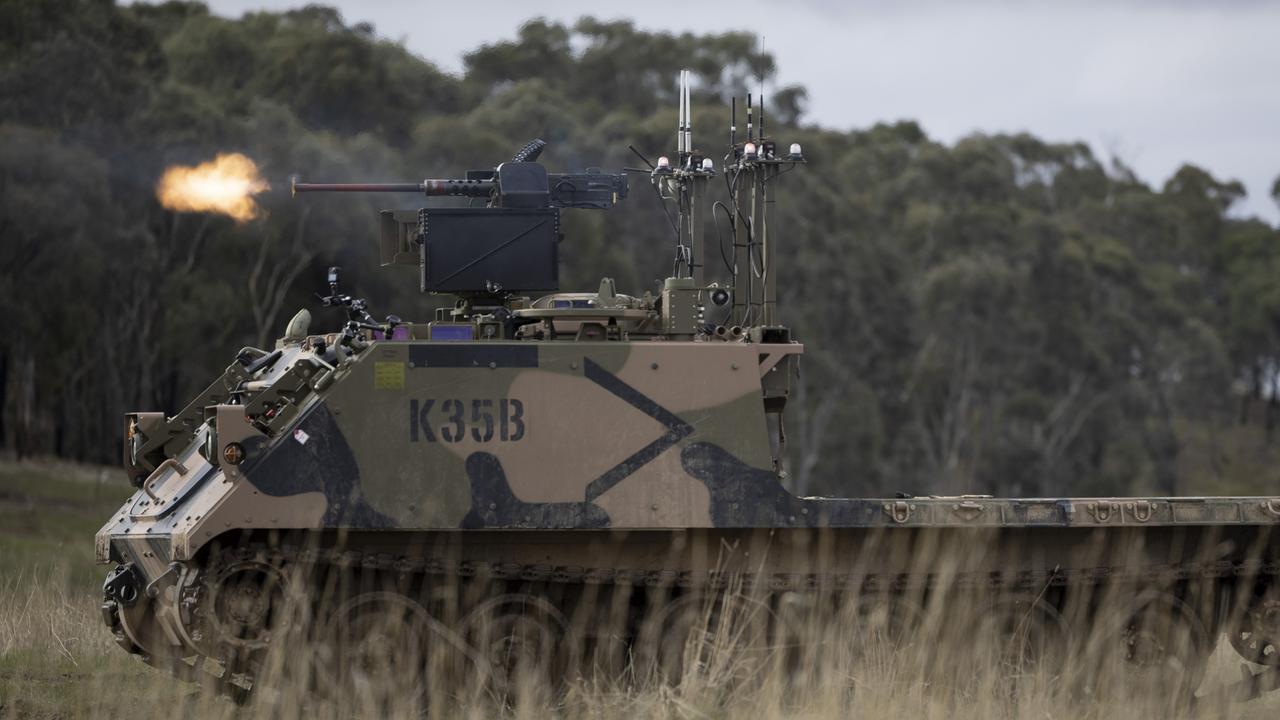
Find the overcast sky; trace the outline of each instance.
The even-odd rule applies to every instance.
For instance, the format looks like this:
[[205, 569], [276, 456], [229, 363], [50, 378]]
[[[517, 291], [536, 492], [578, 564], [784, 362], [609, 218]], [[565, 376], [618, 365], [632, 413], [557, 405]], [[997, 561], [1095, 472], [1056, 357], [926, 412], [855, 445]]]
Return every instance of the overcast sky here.
[[[833, 128], [865, 127], [878, 121], [915, 118], [931, 136], [950, 142], [970, 132], [1029, 132], [1051, 141], [1088, 141], [1101, 156], [1117, 155], [1155, 186], [1161, 184], [1183, 161], [1200, 164], [1218, 176], [1243, 180], [1250, 196], [1240, 211], [1280, 224], [1280, 211], [1268, 194], [1280, 171], [1280, 3], [1257, 0], [1064, 0], [1060, 2], [976, 2], [791, 0], [785, 4], [743, 0], [726, 7], [691, 0], [627, 2], [626, 14], [643, 29], [707, 32], [741, 28], [758, 32], [779, 63], [779, 84], [801, 83], [810, 90], [808, 119]], [[402, 41], [409, 49], [448, 70], [461, 71], [461, 54], [482, 44], [512, 38], [523, 21], [538, 15], [569, 22], [584, 14], [615, 20], [610, 3], [561, 0], [543, 5], [515, 0], [329, 0], [349, 22], [370, 21], [381, 35]], [[303, 0], [207, 0], [215, 13], [235, 17], [248, 10], [296, 7]]]

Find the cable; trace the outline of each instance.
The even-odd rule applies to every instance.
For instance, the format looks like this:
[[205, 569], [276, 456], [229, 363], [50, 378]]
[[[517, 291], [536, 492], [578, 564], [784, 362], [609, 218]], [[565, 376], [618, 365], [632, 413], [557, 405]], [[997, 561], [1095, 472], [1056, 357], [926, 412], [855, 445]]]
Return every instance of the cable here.
[[678, 245], [679, 243], [679, 230], [676, 222], [665, 205], [665, 199], [656, 185], [651, 185], [659, 200], [659, 202], [671, 226]]
[[737, 185], [741, 175], [740, 171], [735, 174], [732, 186], [729, 183], [728, 174], [725, 172], [725, 181], [734, 210], [738, 218], [742, 220], [744, 226], [747, 232], [747, 242], [749, 247], [753, 238], [753, 233], [751, 223], [749, 218], [743, 214], [736, 199], [737, 191]]
[[[759, 273], [755, 268], [756, 264], [752, 249], [755, 243], [753, 225], [750, 218], [743, 214], [737, 201], [738, 187], [743, 171], [739, 169], [733, 173], [732, 183], [730, 181], [728, 172], [724, 173], [727, 190], [737, 218], [741, 220], [746, 230], [746, 246], [749, 271], [758, 277]], [[753, 302], [752, 293], [748, 287], [747, 297], [743, 300], [745, 309], [742, 324], [749, 327], [753, 314]], [[734, 273], [735, 289], [737, 286], [737, 272]], [[739, 247], [735, 232], [734, 247]]]
[[[736, 243], [736, 229], [733, 224], [733, 216], [727, 205], [720, 201], [716, 201], [713, 205], [713, 225], [716, 231], [718, 248], [723, 262], [730, 276], [734, 288], [737, 288], [737, 271], [731, 260], [726, 256], [722, 233], [718, 223], [718, 216], [714, 213], [717, 207], [729, 218], [731, 231], [733, 235], [732, 241]], [[729, 303], [725, 309], [724, 316], [718, 325], [724, 325], [730, 320], [734, 307], [733, 303]]]
[[[713, 224], [715, 228], [717, 236], [717, 242], [723, 263], [736, 284], [736, 269], [731, 260], [726, 256], [724, 247], [722, 234], [718, 222], [718, 216], [715, 215], [716, 208], [721, 209], [729, 219], [732, 233], [736, 236], [736, 231], [733, 225], [733, 216], [726, 204], [722, 201], [716, 201], [713, 205]], [[736, 242], [736, 237], [732, 238]]]

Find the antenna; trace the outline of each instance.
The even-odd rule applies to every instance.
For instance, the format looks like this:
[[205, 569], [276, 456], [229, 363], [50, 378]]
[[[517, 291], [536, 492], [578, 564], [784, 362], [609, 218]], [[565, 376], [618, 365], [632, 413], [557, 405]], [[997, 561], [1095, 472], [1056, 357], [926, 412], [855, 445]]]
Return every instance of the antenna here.
[[684, 75], [685, 71], [681, 69], [678, 82], [678, 91], [679, 95], [678, 106], [677, 135], [677, 150], [678, 156], [683, 157], [685, 152], [684, 141], [685, 137], [684, 130], [685, 112]]
[[[764, 98], [764, 84], [763, 69], [758, 75], [759, 90], [759, 136], [763, 142], [765, 135], [765, 118], [763, 98]], [[764, 54], [764, 42], [765, 38], [762, 33], [759, 37], [759, 52], [761, 60], [763, 60]]]
[[685, 70], [685, 152], [690, 152], [694, 151], [694, 105], [691, 100], [695, 98], [692, 89], [694, 74], [691, 70]]
[[732, 147], [736, 145], [736, 96], [731, 96], [731, 114], [730, 137], [730, 146]]
[[747, 114], [747, 121], [746, 125], [747, 131], [747, 141], [751, 142], [753, 139], [752, 104], [752, 97], [751, 93], [747, 93], [747, 100], [746, 108]]
[[765, 116], [763, 98], [763, 90], [759, 97], [759, 130], [760, 138], [763, 140], [765, 136]]

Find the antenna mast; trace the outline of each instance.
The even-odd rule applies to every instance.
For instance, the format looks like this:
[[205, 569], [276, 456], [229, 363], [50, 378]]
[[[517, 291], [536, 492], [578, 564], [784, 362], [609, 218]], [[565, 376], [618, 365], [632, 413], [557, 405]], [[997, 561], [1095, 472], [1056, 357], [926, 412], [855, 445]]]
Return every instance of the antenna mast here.
[[[762, 91], [757, 97], [747, 94], [747, 139], [740, 145], [734, 143], [726, 160], [725, 172], [732, 177], [734, 190], [731, 199], [737, 205], [741, 192], [736, 189], [742, 179], [750, 193], [747, 200], [746, 242], [734, 241], [734, 281], [733, 318], [743, 326], [762, 333], [781, 326], [777, 310], [777, 235], [773, 229], [776, 179], [793, 165], [805, 162], [799, 143], [792, 144], [785, 155], [779, 153], [776, 142], [765, 134], [765, 118]], [[759, 134], [755, 135], [753, 119], [758, 102]], [[731, 124], [730, 140], [736, 137], [736, 128]], [[736, 106], [730, 116], [736, 119]]]
[[[777, 317], [776, 235], [771, 232], [773, 220], [773, 185], [779, 175], [804, 160], [799, 144], [791, 145], [789, 154], [779, 155], [775, 142], [765, 135], [763, 93], [746, 95], [746, 141], [738, 143], [736, 95], [732, 102], [729, 136], [731, 150], [725, 158], [725, 171], [731, 181], [730, 220], [733, 237], [733, 289], [731, 306], [724, 288], [706, 285], [705, 270], [704, 214], [708, 180], [716, 175], [712, 160], [694, 148], [692, 137], [692, 71], [681, 70], [678, 77], [677, 152], [676, 161], [662, 155], [651, 173], [651, 180], [661, 199], [674, 201], [678, 211], [676, 256], [672, 276], [664, 282], [664, 298], [715, 290], [716, 304], [726, 308], [718, 321], [727, 324], [730, 320], [741, 330], [749, 331], [752, 342], [762, 342], [761, 338], [790, 336]], [[664, 328], [669, 337], [686, 337], [710, 331], [710, 324], [698, 331], [680, 322]], [[740, 182], [750, 191], [747, 207], [739, 210]], [[743, 217], [747, 240], [739, 241], [738, 219]], [[756, 132], [755, 113], [760, 112], [759, 136]], [[701, 325], [708, 319], [698, 304]]]
[[677, 225], [677, 243], [674, 278], [690, 278], [697, 287], [704, 283], [704, 232], [700, 206], [706, 192], [707, 180], [715, 174], [711, 160], [695, 150], [692, 141], [692, 123], [691, 100], [692, 70], [680, 70], [678, 82], [677, 153], [675, 167], [666, 156], [660, 158], [650, 176], [662, 199], [675, 201], [679, 218]]

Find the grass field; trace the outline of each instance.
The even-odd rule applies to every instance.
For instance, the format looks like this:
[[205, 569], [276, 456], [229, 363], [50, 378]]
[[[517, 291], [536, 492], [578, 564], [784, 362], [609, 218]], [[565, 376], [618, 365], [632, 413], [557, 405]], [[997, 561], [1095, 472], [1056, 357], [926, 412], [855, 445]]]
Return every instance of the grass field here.
[[[30, 464], [0, 463], [0, 686], [0, 720], [11, 718], [317, 718], [386, 715], [388, 710], [309, 700], [285, 686], [259, 694], [243, 708], [197, 685], [175, 681], [126, 654], [114, 644], [99, 615], [100, 583], [105, 570], [92, 561], [92, 535], [130, 491], [118, 472], [57, 463]], [[434, 716], [485, 717], [500, 714], [529, 718], [780, 718], [1053, 718], [1168, 717], [1168, 699], [1119, 694], [1102, 701], [1070, 691], [1071, 681], [1021, 682], [1014, 689], [996, 666], [985, 667], [980, 645], [967, 638], [952, 646], [915, 643], [908, 647], [876, 647], [856, 655], [822, 656], [796, 668], [766, 663], [749, 667], [733, 650], [718, 650], [701, 672], [688, 674], [678, 687], [577, 682], [561, 697], [552, 699], [546, 691], [522, 693], [512, 707], [501, 707], [475, 694], [470, 701], [435, 698]], [[1244, 705], [1212, 701], [1178, 712], [1199, 717], [1274, 718], [1280, 711], [1280, 692]], [[1240, 663], [1228, 648], [1218, 647], [1202, 691], [1238, 680]], [[973, 670], [962, 683], [918, 671], [929, 663]], [[832, 637], [841, 628], [827, 625], [809, 628], [815, 637]]]
[[93, 560], [93, 534], [133, 490], [118, 471], [59, 463], [8, 463], [0, 464], [0, 609], [0, 717], [122, 717], [141, 709], [133, 698], [144, 696], [159, 702], [182, 698], [182, 688], [173, 688], [162, 698], [155, 671], [121, 654], [97, 614], [103, 571]]

